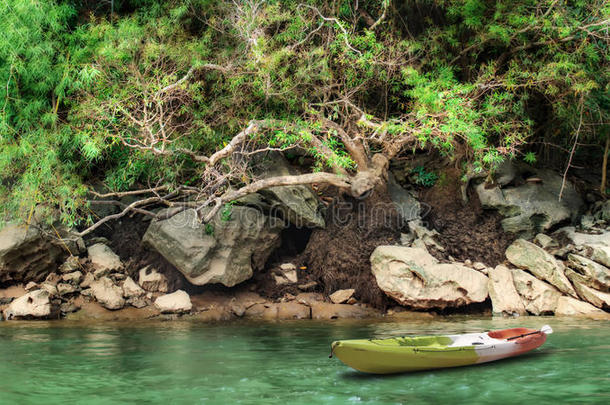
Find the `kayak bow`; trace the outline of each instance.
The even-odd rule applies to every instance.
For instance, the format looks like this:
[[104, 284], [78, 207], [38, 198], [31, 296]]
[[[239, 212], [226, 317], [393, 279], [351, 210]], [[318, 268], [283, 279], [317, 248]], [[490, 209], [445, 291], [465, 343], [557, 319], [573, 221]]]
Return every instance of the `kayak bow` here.
[[345, 364], [357, 370], [368, 373], [385, 374], [440, 368], [464, 366], [493, 361], [526, 353], [542, 345], [546, 340], [546, 336], [552, 333], [551, 326], [545, 325], [539, 330], [523, 328], [517, 328], [493, 331], [485, 333], [474, 333], [457, 335], [401, 337], [384, 339], [364, 339], [335, 341], [331, 345], [331, 358], [333, 354]]

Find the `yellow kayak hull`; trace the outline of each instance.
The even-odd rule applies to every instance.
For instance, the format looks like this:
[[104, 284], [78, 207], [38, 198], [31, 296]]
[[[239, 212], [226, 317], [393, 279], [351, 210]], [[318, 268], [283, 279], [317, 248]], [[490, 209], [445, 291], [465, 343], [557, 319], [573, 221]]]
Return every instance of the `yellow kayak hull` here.
[[485, 333], [441, 336], [404, 337], [384, 339], [365, 339], [334, 341], [331, 346], [331, 358], [333, 354], [345, 364], [356, 370], [368, 373], [385, 374], [417, 371], [432, 369], [465, 366], [497, 360], [522, 354], [538, 347], [546, 341], [546, 333], [532, 329], [516, 328]]

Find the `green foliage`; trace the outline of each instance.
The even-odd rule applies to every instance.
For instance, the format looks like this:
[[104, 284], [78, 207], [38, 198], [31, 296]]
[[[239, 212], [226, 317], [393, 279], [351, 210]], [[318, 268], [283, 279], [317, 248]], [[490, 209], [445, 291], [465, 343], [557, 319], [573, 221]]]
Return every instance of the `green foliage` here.
[[424, 187], [431, 187], [435, 184], [438, 179], [438, 175], [432, 171], [428, 171], [422, 166], [417, 166], [411, 170], [411, 174], [413, 177], [415, 184], [420, 185]]
[[[543, 158], [537, 139], [568, 148], [578, 127], [585, 142], [602, 144], [610, 132], [610, 78], [607, 24], [610, 8], [607, 1], [558, 2], [551, 0], [426, 0], [395, 2], [364, 0], [355, 11], [353, 2], [292, 1], [236, 2], [225, 0], [116, 0], [114, 13], [97, 3], [54, 0], [5, 0], [0, 3], [0, 209], [4, 218], [26, 219], [33, 206], [42, 204], [59, 211], [64, 222], [72, 225], [87, 216], [87, 189], [99, 181], [111, 190], [123, 191], [151, 184], [200, 185], [203, 166], [184, 153], [158, 154], [132, 147], [149, 131], [171, 130], [170, 142], [163, 145], [168, 151], [190, 150], [206, 155], [224, 146], [252, 120], [263, 120], [269, 124], [252, 136], [251, 143], [296, 154], [314, 170], [358, 170], [337, 132], [323, 127], [323, 119], [329, 119], [374, 140], [416, 139], [405, 144], [412, 148], [434, 149], [447, 156], [461, 156], [479, 170], [492, 169], [505, 159], [521, 158], [532, 164]], [[162, 89], [180, 80], [192, 68], [199, 68], [191, 80], [182, 81], [172, 100], [158, 96]], [[171, 113], [171, 119], [142, 126], [143, 109]], [[431, 187], [437, 180], [436, 175], [419, 167], [414, 173], [419, 184]], [[364, 15], [379, 18], [385, 6], [389, 12], [373, 31]], [[384, 150], [383, 142], [370, 141], [370, 152]], [[324, 152], [311, 140], [321, 139]], [[209, 65], [222, 66], [225, 70], [202, 68]], [[230, 219], [230, 206], [220, 213]], [[248, 179], [231, 179], [246, 184]]]
[[220, 216], [221, 221], [225, 222], [229, 222], [232, 218], [232, 214], [233, 206], [236, 202], [229, 202], [231, 203], [226, 203], [221, 211]]

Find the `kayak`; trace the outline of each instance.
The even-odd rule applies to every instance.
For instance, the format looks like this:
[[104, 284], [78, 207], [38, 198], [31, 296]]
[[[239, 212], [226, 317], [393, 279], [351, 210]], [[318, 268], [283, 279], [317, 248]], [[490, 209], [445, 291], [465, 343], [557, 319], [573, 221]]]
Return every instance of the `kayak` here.
[[442, 368], [472, 365], [520, 355], [540, 347], [546, 340], [547, 335], [552, 333], [551, 326], [545, 325], [539, 330], [524, 328], [517, 328], [491, 331], [484, 333], [473, 333], [457, 335], [401, 337], [382, 339], [337, 340], [331, 344], [331, 357], [334, 355], [346, 365], [356, 370], [368, 373], [383, 374], [397, 373]]

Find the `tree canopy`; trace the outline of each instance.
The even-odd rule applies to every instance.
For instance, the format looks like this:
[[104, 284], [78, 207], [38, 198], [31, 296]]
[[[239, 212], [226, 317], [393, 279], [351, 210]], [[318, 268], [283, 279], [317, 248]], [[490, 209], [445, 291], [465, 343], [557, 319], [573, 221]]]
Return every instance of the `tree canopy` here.
[[[4, 0], [0, 6], [0, 201], [4, 220], [27, 220], [35, 205], [58, 211], [64, 223], [90, 225], [96, 221], [87, 205], [101, 186], [113, 193], [141, 190], [163, 190], [164, 194], [129, 208], [144, 211], [147, 203], [185, 197], [197, 208], [218, 205], [259, 187], [296, 182], [327, 182], [359, 192], [365, 172], [380, 177], [388, 158], [429, 147], [478, 171], [491, 170], [505, 159], [546, 160], [552, 150], [565, 166], [582, 143], [597, 145], [595, 163], [601, 166], [609, 133], [610, 83], [610, 1], [522, 0], [296, 1], [252, 0], [130, 0], [116, 1]], [[262, 183], [253, 167], [255, 155], [277, 150], [308, 159], [304, 177]]]

